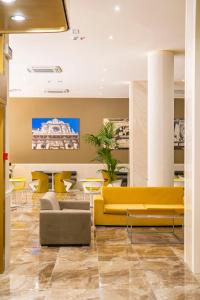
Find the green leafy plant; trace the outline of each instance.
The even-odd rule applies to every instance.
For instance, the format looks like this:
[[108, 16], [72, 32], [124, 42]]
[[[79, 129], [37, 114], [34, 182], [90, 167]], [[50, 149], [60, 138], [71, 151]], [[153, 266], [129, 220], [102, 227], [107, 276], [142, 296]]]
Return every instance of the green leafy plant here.
[[90, 144], [94, 146], [97, 150], [97, 156], [94, 160], [102, 163], [106, 166], [106, 170], [102, 170], [102, 171], [106, 171], [108, 175], [108, 179], [109, 183], [115, 180], [116, 178], [115, 171], [116, 173], [118, 162], [118, 160], [113, 157], [112, 152], [117, 146], [115, 139], [116, 131], [112, 122], [107, 122], [96, 135], [92, 134], [89, 134], [85, 135], [85, 140]]

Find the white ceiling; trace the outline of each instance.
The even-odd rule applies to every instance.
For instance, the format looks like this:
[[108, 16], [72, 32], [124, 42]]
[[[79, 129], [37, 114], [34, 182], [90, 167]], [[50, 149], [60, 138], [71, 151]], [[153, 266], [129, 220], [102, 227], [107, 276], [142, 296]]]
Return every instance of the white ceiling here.
[[[47, 89], [67, 89], [71, 90], [67, 97], [128, 97], [128, 82], [132, 80], [147, 80], [147, 53], [152, 50], [165, 49], [175, 50], [175, 80], [184, 80], [184, 26], [185, 0], [83, 0], [71, 0], [69, 4], [69, 15], [71, 28], [80, 29], [80, 36], [85, 36], [85, 40], [72, 40], [72, 30], [63, 33], [10, 35], [10, 45], [13, 50], [13, 59], [10, 63], [10, 97], [45, 97], [50, 96], [43, 91]], [[27, 67], [32, 65], [47, 66], [60, 65], [64, 73], [56, 74], [32, 74], [27, 71]], [[121, 10], [114, 10], [117, 4]], [[60, 97], [54, 93], [53, 97]], [[61, 98], [67, 95], [60, 95]], [[114, 39], [109, 39], [110, 35]]]

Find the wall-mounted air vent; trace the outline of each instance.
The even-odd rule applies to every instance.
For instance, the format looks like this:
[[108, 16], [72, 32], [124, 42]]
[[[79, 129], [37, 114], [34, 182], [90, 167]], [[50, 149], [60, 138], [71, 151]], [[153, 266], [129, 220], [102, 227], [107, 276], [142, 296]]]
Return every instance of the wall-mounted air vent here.
[[31, 66], [27, 68], [27, 71], [31, 73], [59, 73], [63, 72], [62, 68], [59, 66]]
[[18, 88], [12, 88], [14, 89], [9, 89], [9, 92], [12, 93], [18, 92], [22, 92], [22, 89]]
[[70, 92], [69, 89], [47, 89], [43, 91], [45, 92], [43, 93], [54, 94], [66, 94]]

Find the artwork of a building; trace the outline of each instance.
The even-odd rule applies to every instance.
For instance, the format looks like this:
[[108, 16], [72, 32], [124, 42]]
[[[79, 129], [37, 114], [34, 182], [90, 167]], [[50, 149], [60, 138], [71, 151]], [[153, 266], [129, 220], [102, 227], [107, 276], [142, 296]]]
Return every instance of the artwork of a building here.
[[104, 124], [111, 122], [114, 124], [115, 134], [116, 148], [114, 149], [129, 149], [129, 122], [128, 118], [105, 118], [103, 121]]
[[184, 121], [183, 119], [175, 119], [174, 122], [174, 145], [175, 149], [183, 149], [184, 147], [185, 126]]
[[[33, 124], [32, 127], [32, 149], [37, 150], [42, 150], [44, 149], [49, 150], [47, 149], [52, 150], [79, 149], [80, 142], [79, 135], [79, 127], [77, 131], [76, 131], [72, 128], [67, 120], [78, 120], [79, 122], [79, 119], [65, 119], [66, 121], [61, 120], [57, 118], [49, 119], [45, 123], [45, 119], [39, 119], [42, 120], [40, 128], [33, 128]], [[33, 123], [34, 125], [34, 120], [39, 120], [37, 119], [33, 119]]]

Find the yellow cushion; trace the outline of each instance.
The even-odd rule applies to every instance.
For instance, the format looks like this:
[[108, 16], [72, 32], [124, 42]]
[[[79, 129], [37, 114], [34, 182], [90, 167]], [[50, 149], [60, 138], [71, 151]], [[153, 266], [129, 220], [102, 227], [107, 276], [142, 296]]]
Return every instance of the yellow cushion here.
[[104, 205], [104, 213], [111, 214], [125, 215], [127, 213], [127, 209], [130, 210], [146, 210], [145, 206], [142, 204], [109, 204], [111, 205], [108, 204]]
[[107, 204], [162, 204], [183, 204], [183, 199], [184, 189], [181, 187], [103, 187], [102, 194], [104, 199], [104, 203]]
[[166, 205], [162, 204], [163, 205], [155, 204], [146, 204], [145, 206], [147, 210], [157, 209], [160, 210], [169, 210], [167, 211], [171, 210], [180, 211], [180, 212], [184, 211], [184, 205], [180, 204], [175, 204], [171, 205], [165, 204]]
[[133, 204], [107, 204], [105, 205], [104, 206], [104, 213], [111, 214], [119, 214], [123, 215], [127, 213], [127, 210], [135, 210], [139, 212], [137, 213], [141, 213], [144, 212], [144, 214], [153, 213], [161, 214], [165, 211], [169, 213], [170, 211], [173, 213], [175, 211], [182, 213], [184, 210], [184, 206], [182, 205], [153, 205]]

